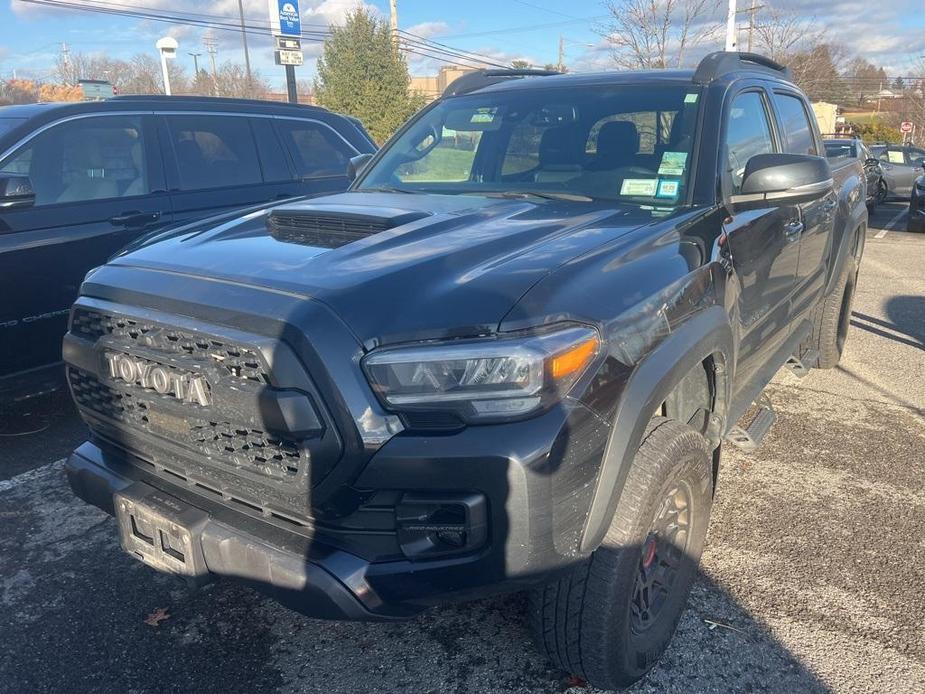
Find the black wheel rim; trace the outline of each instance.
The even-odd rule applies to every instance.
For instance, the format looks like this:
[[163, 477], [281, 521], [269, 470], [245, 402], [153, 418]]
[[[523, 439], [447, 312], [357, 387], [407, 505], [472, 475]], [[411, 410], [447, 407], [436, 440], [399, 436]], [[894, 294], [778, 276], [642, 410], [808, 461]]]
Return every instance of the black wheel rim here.
[[881, 180], [878, 186], [877, 197], [876, 199], [878, 203], [884, 202], [887, 196], [887, 188], [884, 182]]
[[631, 628], [634, 633], [640, 633], [649, 629], [666, 613], [665, 606], [670, 601], [673, 588], [684, 565], [691, 536], [691, 505], [692, 495], [688, 486], [678, 481], [663, 498], [641, 549], [631, 597]]

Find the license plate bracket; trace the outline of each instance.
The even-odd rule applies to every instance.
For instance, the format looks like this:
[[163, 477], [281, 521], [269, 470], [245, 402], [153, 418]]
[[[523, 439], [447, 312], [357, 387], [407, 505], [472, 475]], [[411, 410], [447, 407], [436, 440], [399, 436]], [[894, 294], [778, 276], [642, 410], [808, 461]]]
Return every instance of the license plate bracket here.
[[210, 575], [201, 548], [202, 531], [209, 518], [206, 512], [145, 484], [137, 482], [115, 494], [114, 505], [119, 526], [121, 547], [129, 554], [158, 570], [204, 582]]

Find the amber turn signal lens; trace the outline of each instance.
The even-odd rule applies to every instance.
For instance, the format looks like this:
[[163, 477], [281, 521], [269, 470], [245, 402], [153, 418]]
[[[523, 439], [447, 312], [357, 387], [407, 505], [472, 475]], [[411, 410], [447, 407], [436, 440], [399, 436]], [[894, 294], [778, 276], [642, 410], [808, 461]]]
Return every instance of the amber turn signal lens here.
[[599, 347], [599, 341], [598, 337], [593, 337], [553, 357], [550, 361], [550, 372], [553, 379], [557, 380], [582, 370], [597, 354]]

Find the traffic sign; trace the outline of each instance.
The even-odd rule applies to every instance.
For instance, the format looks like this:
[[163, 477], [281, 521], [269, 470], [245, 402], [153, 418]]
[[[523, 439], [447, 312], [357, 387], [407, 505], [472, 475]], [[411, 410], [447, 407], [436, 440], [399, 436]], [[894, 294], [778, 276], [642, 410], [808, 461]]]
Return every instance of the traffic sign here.
[[914, 123], [907, 121], [901, 122], [900, 128], [901, 132], [906, 133], [911, 133], [914, 129]]
[[270, 18], [271, 33], [276, 35], [301, 37], [301, 24], [298, 0], [268, 0], [268, 6]]
[[303, 65], [303, 55], [301, 51], [293, 50], [277, 50], [275, 53], [275, 61], [277, 65], [292, 66], [299, 66]]
[[300, 39], [280, 36], [275, 36], [276, 48], [280, 50], [301, 50], [301, 44]]

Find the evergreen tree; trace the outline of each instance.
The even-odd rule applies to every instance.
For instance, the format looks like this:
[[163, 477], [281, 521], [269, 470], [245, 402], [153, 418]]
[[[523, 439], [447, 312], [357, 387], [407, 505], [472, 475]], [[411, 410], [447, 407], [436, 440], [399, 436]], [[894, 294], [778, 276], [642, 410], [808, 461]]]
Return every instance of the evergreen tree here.
[[332, 28], [331, 36], [324, 44], [323, 54], [318, 61], [315, 94], [318, 103], [332, 110], [359, 118], [376, 141], [382, 143], [423, 104], [423, 98], [409, 93], [410, 79], [406, 62], [393, 41], [387, 25], [362, 7], [347, 15], [344, 26]]

